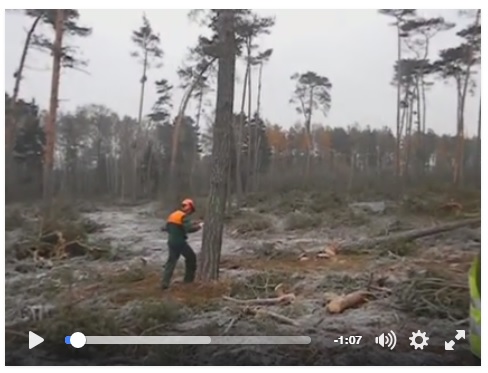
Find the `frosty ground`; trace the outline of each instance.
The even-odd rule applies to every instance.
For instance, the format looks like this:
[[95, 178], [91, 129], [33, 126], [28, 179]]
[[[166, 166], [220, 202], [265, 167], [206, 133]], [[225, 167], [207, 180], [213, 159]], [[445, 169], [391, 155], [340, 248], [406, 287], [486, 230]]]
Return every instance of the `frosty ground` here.
[[[469, 295], [466, 272], [480, 245], [480, 233], [477, 227], [468, 226], [408, 242], [395, 240], [381, 245], [341, 252], [341, 244], [458, 220], [480, 208], [464, 204], [462, 211], [443, 211], [444, 200], [436, 200], [426, 207], [413, 200], [359, 204], [328, 199], [323, 208], [316, 201], [280, 206], [258, 201], [227, 217], [222, 252], [220, 279], [217, 283], [185, 285], [181, 283], [184, 267], [181, 259], [169, 291], [160, 290], [160, 273], [167, 254], [166, 235], [160, 231], [167, 210], [156, 203], [134, 205], [81, 203], [57, 229], [69, 231], [71, 223], [92, 226], [73, 238], [94, 249], [81, 256], [39, 259], [23, 254], [37, 244], [39, 223], [35, 207], [20, 204], [8, 206], [7, 213], [13, 222], [6, 232], [6, 317], [7, 365], [40, 364], [109, 364], [188, 365], [203, 364], [402, 365], [473, 365], [466, 340], [456, 341], [455, 351], [444, 351], [444, 342], [454, 339], [457, 329], [468, 330]], [[78, 351], [64, 344], [64, 337], [76, 331], [89, 335], [304, 335], [311, 336], [312, 344], [305, 346], [242, 345], [212, 346], [86, 346]], [[337, 314], [328, 313], [326, 305], [332, 298], [362, 289], [368, 293], [367, 302]], [[295, 302], [262, 307], [265, 313], [250, 314], [248, 306], [228, 299], [247, 300], [277, 297], [276, 285], [286, 293], [295, 295]], [[374, 343], [375, 335], [394, 330], [398, 338], [397, 346], [391, 351]], [[408, 337], [417, 330], [425, 331], [429, 338], [427, 348], [414, 350]], [[30, 329], [47, 340], [34, 350], [28, 350], [26, 335]], [[333, 341], [340, 336], [363, 336], [359, 346], [340, 346]], [[196, 252], [200, 252], [201, 236], [200, 232], [191, 236], [190, 243]], [[266, 311], [286, 317], [284, 322], [271, 317]], [[442, 214], [431, 214], [432, 210], [442, 210]]]

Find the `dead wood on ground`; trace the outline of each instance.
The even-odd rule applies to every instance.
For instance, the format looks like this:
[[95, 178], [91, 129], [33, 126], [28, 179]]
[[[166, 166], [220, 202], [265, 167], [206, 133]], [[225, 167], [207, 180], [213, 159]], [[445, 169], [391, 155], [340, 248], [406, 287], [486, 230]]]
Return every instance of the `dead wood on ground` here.
[[273, 319], [282, 323], [295, 326], [300, 326], [298, 322], [292, 319], [274, 312], [260, 308], [261, 307], [248, 307], [244, 308], [244, 314], [247, 314], [252, 315], [258, 317], [269, 317]]
[[427, 228], [421, 228], [373, 238], [368, 238], [352, 242], [339, 244], [338, 249], [339, 253], [367, 250], [377, 246], [397, 241], [408, 242], [421, 238], [453, 230], [467, 226], [477, 226], [481, 224], [481, 217], [476, 217], [459, 221], [447, 223]]
[[329, 313], [336, 314], [341, 313], [347, 309], [360, 306], [366, 302], [368, 297], [371, 293], [367, 291], [360, 290], [345, 295], [341, 295], [333, 297], [327, 305], [326, 308]]

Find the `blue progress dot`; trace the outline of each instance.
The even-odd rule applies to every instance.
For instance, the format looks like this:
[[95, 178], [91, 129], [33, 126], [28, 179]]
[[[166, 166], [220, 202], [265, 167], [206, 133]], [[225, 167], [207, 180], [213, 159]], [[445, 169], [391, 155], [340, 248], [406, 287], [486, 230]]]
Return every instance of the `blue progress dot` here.
[[65, 339], [65, 344], [69, 345], [70, 343], [71, 345], [70, 340], [70, 336], [66, 336]]

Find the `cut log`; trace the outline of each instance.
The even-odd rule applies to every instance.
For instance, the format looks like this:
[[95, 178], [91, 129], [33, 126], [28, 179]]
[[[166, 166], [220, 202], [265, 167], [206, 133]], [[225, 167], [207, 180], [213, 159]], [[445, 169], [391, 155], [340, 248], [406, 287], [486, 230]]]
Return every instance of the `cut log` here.
[[481, 218], [477, 217], [478, 218], [467, 219], [434, 226], [435, 227], [417, 229], [373, 238], [367, 238], [365, 239], [347, 243], [343, 243], [339, 245], [339, 251], [341, 252], [367, 250], [373, 248], [378, 245], [381, 245], [389, 242], [400, 241], [412, 241], [420, 238], [442, 233], [466, 226], [477, 226], [481, 224]]
[[346, 295], [338, 296], [334, 298], [327, 304], [326, 308], [329, 313], [336, 314], [341, 313], [346, 309], [355, 307], [359, 306], [367, 301], [367, 297], [370, 293], [366, 291], [356, 291]]
[[330, 257], [334, 257], [336, 256], [338, 252], [338, 248], [336, 244], [335, 244], [328, 247], [326, 247], [324, 252]]

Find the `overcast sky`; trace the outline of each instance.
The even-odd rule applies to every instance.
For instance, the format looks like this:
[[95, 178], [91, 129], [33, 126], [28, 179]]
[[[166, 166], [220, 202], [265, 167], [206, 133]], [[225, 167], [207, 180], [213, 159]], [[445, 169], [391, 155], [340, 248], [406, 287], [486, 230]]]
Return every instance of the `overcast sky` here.
[[[326, 118], [317, 113], [314, 121], [333, 126], [345, 126], [355, 123], [377, 127], [388, 126], [393, 128], [395, 123], [396, 91], [391, 85], [392, 66], [396, 56], [396, 33], [388, 25], [391, 20], [373, 10], [270, 10], [257, 13], [276, 16], [276, 23], [271, 34], [263, 37], [260, 42], [263, 48], [273, 48], [275, 52], [263, 71], [262, 116], [272, 122], [288, 127], [301, 119], [289, 102], [294, 86], [289, 77], [296, 72], [314, 71], [329, 78], [333, 85], [331, 110]], [[88, 75], [80, 72], [64, 70], [60, 90], [60, 110], [71, 110], [80, 105], [92, 103], [103, 104], [123, 115], [137, 116], [140, 88], [141, 66], [129, 55], [134, 48], [131, 39], [131, 32], [140, 26], [143, 10], [81, 10], [81, 23], [93, 28], [92, 37], [70, 41], [80, 47], [85, 58], [89, 59]], [[188, 20], [187, 10], [144, 10], [154, 29], [159, 32], [165, 54], [162, 68], [149, 70], [144, 113], [147, 114], [156, 98], [153, 81], [166, 77], [172, 85], [178, 86], [176, 71], [187, 53], [187, 48], [194, 45], [202, 28]], [[456, 95], [454, 85], [437, 82], [428, 94], [427, 126], [438, 132], [455, 133]], [[43, 108], [48, 108], [51, 59], [46, 55], [33, 50], [29, 55], [20, 93], [21, 97], [29, 99], [34, 97]], [[6, 91], [12, 93], [14, 81], [13, 74], [18, 65], [27, 28], [31, 20], [19, 14], [9, 13], [6, 17]], [[479, 87], [474, 97], [469, 97], [466, 110], [466, 129], [469, 136], [476, 133], [479, 104]], [[440, 34], [433, 39], [432, 58], [436, 56], [439, 49], [456, 45], [460, 42], [453, 31]], [[455, 10], [422, 10], [426, 16], [441, 16], [462, 26], [467, 21], [459, 18]], [[176, 109], [183, 93], [176, 91], [172, 102]], [[243, 61], [238, 61], [238, 77], [243, 78]], [[236, 98], [241, 96], [241, 84], [236, 85]], [[235, 105], [237, 111], [239, 106], [237, 98]], [[258, 82], [256, 70], [254, 82]]]

